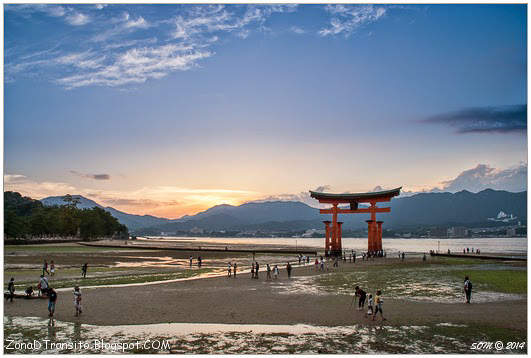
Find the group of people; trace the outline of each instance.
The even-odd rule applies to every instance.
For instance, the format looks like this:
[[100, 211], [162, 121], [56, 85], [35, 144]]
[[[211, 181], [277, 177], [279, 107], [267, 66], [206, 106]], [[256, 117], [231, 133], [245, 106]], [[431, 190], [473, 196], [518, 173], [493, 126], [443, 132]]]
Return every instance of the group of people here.
[[49, 265], [48, 264], [47, 260], [44, 260], [42, 271], [42, 275], [49, 274], [47, 275], [54, 276], [55, 274], [55, 264], [53, 260], [52, 259]]
[[355, 303], [357, 297], [359, 298], [358, 303], [358, 310], [363, 311], [365, 307], [366, 300], [368, 305], [368, 309], [365, 315], [366, 317], [371, 316], [374, 321], [379, 312], [382, 320], [386, 320], [383, 315], [382, 305], [383, 307], [382, 291], [377, 289], [374, 299], [372, 294], [368, 294], [358, 286], [355, 287], [355, 292], [351, 306]]
[[[272, 268], [269, 262], [266, 266], [266, 280], [277, 279], [280, 274], [279, 266], [275, 264]], [[227, 266], [227, 277], [232, 277], [236, 278], [237, 270], [238, 266], [237, 262], [229, 262]], [[260, 264], [254, 260], [251, 265], [251, 279], [259, 279]], [[286, 271], [289, 279], [291, 277], [292, 269], [292, 265], [288, 262], [286, 266]]]
[[[197, 260], [197, 264], [199, 268], [202, 266], [202, 257], [200, 256], [198, 256]], [[189, 259], [189, 267], [191, 268], [193, 265], [193, 256], [190, 256]]]
[[[467, 253], [466, 254], [470, 253], [474, 254], [474, 248], [471, 248], [471, 249], [467, 247], [465, 253], [465, 248], [463, 248], [463, 254]], [[476, 249], [475, 253], [478, 254], [480, 254], [480, 249]]]
[[299, 266], [301, 263], [305, 265], [310, 263], [310, 257], [308, 256], [304, 256], [301, 254], [299, 254], [298, 258]]

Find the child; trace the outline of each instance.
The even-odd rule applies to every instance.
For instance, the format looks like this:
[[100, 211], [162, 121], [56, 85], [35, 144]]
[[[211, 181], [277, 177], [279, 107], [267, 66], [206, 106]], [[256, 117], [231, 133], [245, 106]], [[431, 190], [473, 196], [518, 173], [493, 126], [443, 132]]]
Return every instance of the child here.
[[27, 287], [25, 291], [26, 297], [26, 298], [30, 298], [34, 295], [33, 294], [34, 291], [32, 286], [28, 286], [30, 287]]
[[81, 294], [80, 289], [77, 285], [74, 289], [74, 304], [76, 312], [75, 316], [77, 317], [78, 316], [82, 313], [81, 300]]
[[279, 270], [277, 265], [275, 265], [273, 271], [275, 280], [277, 279], [279, 274]]
[[373, 316], [373, 320], [375, 320], [376, 317], [378, 312], [380, 312], [382, 319], [382, 321], [386, 320], [383, 316], [383, 309], [382, 311], [383, 300], [381, 296], [382, 294], [381, 290], [377, 290], [375, 300], [375, 311]]
[[373, 298], [372, 294], [369, 294], [368, 299], [368, 308], [367, 315], [372, 315], [373, 313]]

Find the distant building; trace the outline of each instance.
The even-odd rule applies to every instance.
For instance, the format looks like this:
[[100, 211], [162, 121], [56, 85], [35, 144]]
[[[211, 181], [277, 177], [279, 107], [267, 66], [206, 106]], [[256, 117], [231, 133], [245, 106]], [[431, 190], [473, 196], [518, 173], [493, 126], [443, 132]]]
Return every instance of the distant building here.
[[305, 231], [306, 232], [302, 234], [301, 237], [307, 238], [312, 237], [316, 234], [323, 235], [325, 234], [325, 230], [309, 229]]
[[194, 227], [188, 231], [190, 231], [190, 233], [195, 234], [202, 234], [204, 230], [202, 228]]
[[467, 237], [468, 235], [468, 231], [466, 227], [458, 226], [460, 227], [452, 227], [448, 229], [448, 236], [451, 237]]
[[446, 227], [434, 227], [436, 228], [431, 228], [428, 233], [429, 237], [438, 238], [447, 238], [448, 234], [448, 231]]

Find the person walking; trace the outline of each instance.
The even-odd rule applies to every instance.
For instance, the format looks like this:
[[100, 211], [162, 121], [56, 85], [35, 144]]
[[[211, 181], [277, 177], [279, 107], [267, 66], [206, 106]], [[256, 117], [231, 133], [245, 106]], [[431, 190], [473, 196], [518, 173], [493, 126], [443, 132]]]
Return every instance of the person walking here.
[[291, 277], [292, 267], [290, 263], [288, 261], [286, 268], [289, 280]]
[[237, 264], [238, 263], [234, 262], [233, 269], [233, 277], [236, 278], [237, 268]]
[[229, 279], [231, 277], [232, 267], [231, 263], [229, 261], [227, 270], [228, 276]]
[[55, 265], [53, 259], [50, 264], [50, 275], [53, 276], [54, 276], [55, 272]]
[[255, 273], [255, 265], [253, 261], [251, 271], [251, 279], [254, 279]]
[[258, 262], [256, 262], [255, 267], [255, 279], [259, 279], [259, 266]]
[[75, 316], [77, 317], [82, 313], [81, 300], [81, 292], [79, 286], [76, 286], [74, 289], [74, 300], [75, 312], [76, 310]]
[[402, 252], [401, 257], [402, 261], [404, 261], [405, 257], [405, 252]]
[[12, 277], [9, 282], [7, 288], [9, 295], [7, 299], [11, 300], [10, 301], [10, 302], [14, 302], [13, 301], [15, 290], [14, 278]]
[[202, 259], [200, 255], [197, 260], [198, 262], [198, 267], [201, 268], [202, 264]]
[[82, 277], [85, 278], [86, 278], [88, 267], [88, 263], [84, 263], [82, 267]]
[[279, 272], [278, 265], [275, 265], [273, 269], [273, 272], [275, 280], [278, 278], [279, 274]]
[[192, 268], [193, 262], [193, 256], [190, 256], [189, 259], [189, 264], [190, 268]]
[[48, 268], [48, 264], [46, 260], [44, 260], [43, 267], [43, 271], [42, 275], [49, 274]]
[[464, 290], [466, 299], [466, 303], [470, 304], [472, 289], [472, 284], [468, 276], [465, 276], [464, 285]]
[[48, 306], [49, 316], [51, 318], [53, 318], [55, 310], [56, 301], [57, 299], [57, 295], [56, 291], [52, 288], [50, 287], [48, 292], [49, 300]]
[[269, 264], [266, 264], [266, 270], [267, 274], [266, 278], [267, 280], [271, 280], [271, 268]]
[[376, 320], [375, 319], [379, 311], [382, 319], [382, 321], [386, 320], [383, 315], [382, 304], [383, 306], [383, 300], [381, 296], [382, 294], [381, 290], [377, 290], [375, 298], [375, 311], [372, 320]]

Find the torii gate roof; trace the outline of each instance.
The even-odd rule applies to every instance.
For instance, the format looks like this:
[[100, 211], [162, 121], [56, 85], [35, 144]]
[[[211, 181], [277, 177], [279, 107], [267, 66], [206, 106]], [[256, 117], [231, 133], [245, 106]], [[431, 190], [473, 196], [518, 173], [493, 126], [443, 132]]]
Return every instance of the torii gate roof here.
[[399, 195], [402, 188], [403, 187], [399, 187], [394, 189], [383, 191], [377, 192], [355, 193], [345, 193], [341, 194], [325, 193], [310, 191], [311, 197], [316, 199], [320, 201], [332, 201], [340, 203], [364, 202], [377, 201], [389, 201], [393, 197]]

